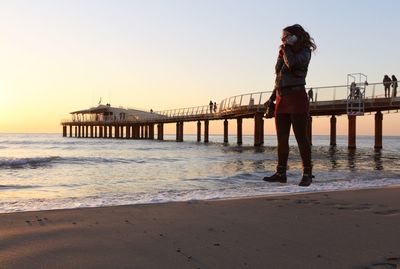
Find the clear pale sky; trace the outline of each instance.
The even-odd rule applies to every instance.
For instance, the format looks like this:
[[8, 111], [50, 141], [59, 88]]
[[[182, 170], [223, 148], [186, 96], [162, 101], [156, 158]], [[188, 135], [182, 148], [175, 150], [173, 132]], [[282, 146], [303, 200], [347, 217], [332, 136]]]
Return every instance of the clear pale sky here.
[[[346, 85], [346, 74], [360, 72], [368, 75], [368, 82], [380, 82], [385, 74], [400, 76], [400, 34], [400, 0], [330, 1], [297, 1], [167, 0], [126, 1], [76, 0], [63, 1], [51, 0], [14, 1], [1, 0], [0, 5], [0, 132], [61, 132], [60, 120], [69, 117], [68, 112], [96, 105], [100, 97], [114, 106], [126, 106], [147, 109], [159, 110], [208, 104], [210, 99], [218, 102], [227, 97], [248, 92], [272, 90], [274, 80], [274, 69], [282, 28], [295, 23], [302, 24], [315, 39], [318, 49], [311, 62], [306, 86]], [[400, 113], [384, 114], [384, 135], [400, 135]], [[358, 119], [358, 134], [373, 134], [373, 116], [367, 116]], [[329, 117], [314, 118], [313, 134], [329, 134]], [[347, 117], [341, 116], [338, 120], [338, 134], [347, 134]], [[266, 124], [267, 133], [273, 133], [273, 124], [270, 119]], [[252, 133], [252, 122], [246, 122], [245, 133]], [[220, 132], [223, 123], [212, 124], [215, 132]]]

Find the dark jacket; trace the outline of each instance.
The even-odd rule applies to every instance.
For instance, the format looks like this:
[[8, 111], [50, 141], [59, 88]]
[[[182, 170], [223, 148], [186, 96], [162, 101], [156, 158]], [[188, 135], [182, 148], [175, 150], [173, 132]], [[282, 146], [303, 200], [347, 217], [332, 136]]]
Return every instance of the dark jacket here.
[[295, 53], [290, 46], [285, 46], [282, 56], [279, 56], [275, 67], [276, 75], [275, 87], [280, 95], [285, 95], [290, 94], [291, 89], [298, 88], [302, 88], [306, 83], [306, 77], [309, 63], [311, 59], [311, 50], [306, 47]]

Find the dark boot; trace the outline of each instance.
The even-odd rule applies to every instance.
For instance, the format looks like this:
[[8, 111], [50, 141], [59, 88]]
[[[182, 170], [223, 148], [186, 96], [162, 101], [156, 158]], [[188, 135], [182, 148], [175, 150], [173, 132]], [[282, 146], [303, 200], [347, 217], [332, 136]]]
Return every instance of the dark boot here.
[[304, 167], [303, 170], [303, 175], [301, 180], [299, 184], [299, 186], [306, 187], [310, 186], [311, 182], [312, 184], [312, 179], [314, 176], [312, 175], [312, 171], [311, 167]]
[[277, 172], [271, 176], [267, 177], [264, 177], [263, 180], [268, 182], [272, 182], [287, 183], [286, 171], [286, 167], [280, 166], [277, 167]]

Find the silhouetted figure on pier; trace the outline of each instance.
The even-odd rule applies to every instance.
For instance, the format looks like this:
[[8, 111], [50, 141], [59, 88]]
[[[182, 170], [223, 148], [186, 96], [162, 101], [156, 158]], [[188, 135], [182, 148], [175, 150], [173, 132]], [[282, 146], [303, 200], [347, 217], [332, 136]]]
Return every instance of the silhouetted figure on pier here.
[[394, 76], [396, 75], [392, 75], [392, 83], [393, 93], [392, 93], [394, 98], [395, 96], [396, 98], [397, 94], [398, 82], [396, 77]]
[[286, 174], [289, 151], [289, 138], [291, 126], [292, 126], [298, 144], [303, 166], [303, 175], [301, 180], [299, 186], [309, 186], [312, 182], [311, 146], [308, 136], [308, 122], [310, 113], [309, 108], [309, 100], [305, 88], [308, 66], [311, 59], [311, 52], [317, 49], [314, 41], [301, 25], [296, 24], [283, 29], [281, 41], [282, 42], [275, 68], [276, 75], [274, 91], [270, 98], [276, 94], [275, 119], [277, 137], [278, 143], [277, 147], [278, 155], [278, 163], [276, 173], [268, 177], [264, 177], [263, 181], [286, 183], [287, 181]]
[[214, 113], [218, 112], [217, 111], [217, 104], [218, 103], [214, 102], [213, 107]]
[[385, 92], [385, 97], [389, 98], [390, 96], [390, 87], [392, 83], [392, 81], [388, 75], [385, 75], [383, 81], [384, 88]]
[[350, 85], [350, 99], [354, 99], [355, 97], [356, 87], [356, 83], [354, 82], [353, 81]]
[[309, 101], [313, 102], [314, 100], [313, 95], [314, 97], [313, 90], [311, 87], [309, 91], [308, 90], [308, 95]]
[[209, 105], [209, 109], [211, 114], [213, 111], [213, 103], [210, 99]]

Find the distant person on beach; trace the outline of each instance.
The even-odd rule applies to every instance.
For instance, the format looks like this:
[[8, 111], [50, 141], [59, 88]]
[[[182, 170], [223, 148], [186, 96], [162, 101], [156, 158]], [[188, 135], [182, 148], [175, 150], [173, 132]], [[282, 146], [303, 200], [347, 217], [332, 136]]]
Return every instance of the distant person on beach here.
[[394, 76], [396, 75], [392, 75], [392, 83], [393, 93], [392, 93], [394, 98], [395, 96], [396, 98], [397, 94], [398, 82], [396, 77]]
[[210, 112], [211, 114], [213, 111], [213, 102], [210, 100], [209, 104]]
[[292, 125], [300, 152], [303, 168], [303, 173], [299, 186], [309, 186], [312, 182], [311, 145], [308, 136], [309, 104], [309, 100], [305, 88], [308, 66], [311, 59], [311, 52], [316, 50], [316, 46], [314, 41], [301, 25], [297, 24], [284, 28], [282, 33], [281, 44], [275, 69], [276, 74], [275, 87], [270, 100], [276, 99], [275, 114], [275, 121], [278, 145], [277, 144], [278, 162], [276, 173], [271, 176], [262, 178], [264, 181], [286, 183], [287, 179], [286, 174], [289, 151], [289, 142], [290, 129]]
[[392, 83], [392, 81], [388, 75], [385, 75], [383, 81], [383, 83], [385, 91], [385, 97], [390, 97], [390, 87]]
[[214, 102], [213, 107], [214, 113], [218, 112], [217, 111], [217, 104], [218, 103]]
[[313, 90], [311, 87], [309, 91], [308, 90], [308, 95], [309, 101], [313, 102], [314, 98], [313, 100]]

